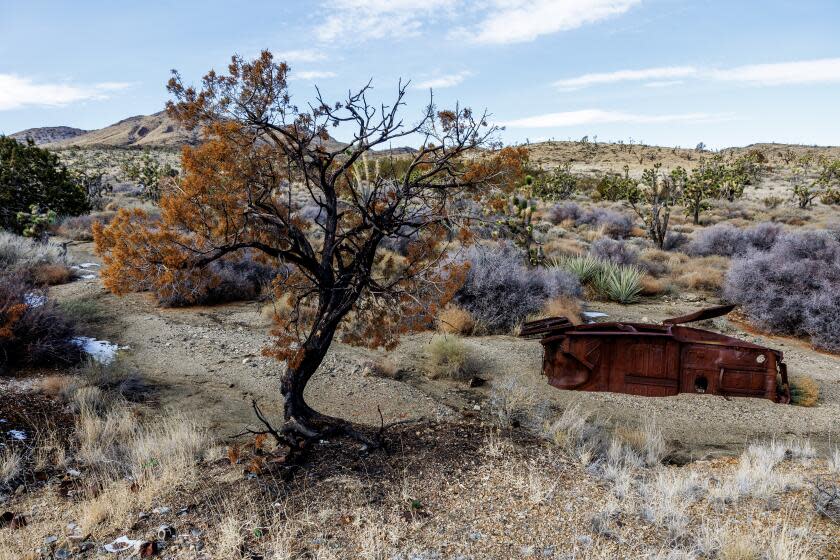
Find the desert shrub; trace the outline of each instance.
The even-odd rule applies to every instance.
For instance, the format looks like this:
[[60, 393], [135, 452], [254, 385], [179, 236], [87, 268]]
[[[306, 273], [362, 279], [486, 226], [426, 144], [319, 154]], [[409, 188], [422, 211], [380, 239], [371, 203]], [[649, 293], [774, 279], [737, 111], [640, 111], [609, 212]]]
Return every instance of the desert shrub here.
[[278, 273], [278, 269], [270, 265], [258, 261], [246, 252], [237, 260], [223, 260], [215, 261], [208, 266], [208, 273], [188, 282], [177, 290], [164, 294], [160, 294], [158, 300], [161, 305], [172, 307], [181, 307], [195, 305], [208, 305], [233, 301], [244, 301], [257, 299]]
[[717, 225], [698, 231], [685, 249], [688, 254], [696, 256], [718, 255], [725, 256], [738, 256], [746, 254], [750, 250], [766, 251], [774, 244], [783, 230], [780, 224], [764, 222], [743, 230], [729, 224]]
[[577, 297], [580, 293], [580, 283], [572, 274], [562, 269], [538, 267], [531, 268], [526, 265], [524, 252], [510, 245], [503, 244], [489, 247], [470, 246], [460, 258], [469, 263], [470, 267], [463, 285], [455, 295], [454, 302], [472, 315], [479, 327], [489, 332], [508, 332], [521, 323], [529, 316], [539, 312], [548, 300], [563, 295]]
[[633, 229], [633, 219], [628, 215], [621, 212], [603, 208], [596, 207], [583, 212], [577, 220], [576, 224], [586, 224], [600, 229], [608, 236], [619, 239], [628, 237]]
[[633, 221], [630, 216], [621, 212], [599, 207], [583, 210], [575, 203], [568, 202], [561, 204], [557, 204], [551, 207], [546, 216], [548, 220], [555, 224], [560, 224], [567, 221], [572, 221], [576, 225], [588, 225], [603, 230], [604, 234], [616, 238], [628, 237], [633, 229]]
[[568, 203], [557, 204], [553, 205], [548, 212], [546, 218], [554, 224], [559, 224], [566, 221], [570, 221], [577, 222], [583, 212], [579, 205], [575, 203], [567, 202]]
[[18, 213], [27, 213], [34, 206], [63, 215], [76, 215], [89, 211], [89, 205], [84, 187], [73, 181], [65, 166], [60, 161], [58, 156], [47, 150], [36, 147], [32, 142], [22, 144], [11, 138], [0, 136], [0, 227], [18, 232], [23, 229], [17, 218]]
[[425, 370], [431, 378], [464, 379], [473, 373], [474, 368], [471, 362], [467, 345], [457, 335], [435, 335], [429, 344], [425, 354]]
[[34, 291], [18, 278], [0, 276], [0, 373], [6, 373], [15, 367], [40, 366], [60, 364], [64, 365], [78, 362], [82, 356], [82, 350], [72, 340], [76, 333], [75, 325], [66, 319], [54, 302]]
[[578, 178], [572, 173], [570, 164], [566, 164], [555, 167], [552, 171], [541, 174], [533, 183], [532, 191], [534, 196], [547, 200], [561, 200], [570, 198], [578, 188]]
[[470, 335], [475, 325], [475, 321], [469, 312], [457, 306], [449, 304], [438, 313], [437, 320], [438, 331], [451, 334]]
[[62, 249], [55, 245], [42, 243], [6, 232], [0, 231], [0, 271], [7, 275], [12, 276], [30, 284], [41, 285], [54, 285], [68, 281], [72, 277], [72, 273], [64, 261]]
[[99, 222], [106, 226], [112, 220], [116, 213], [112, 211], [104, 211], [80, 216], [72, 216], [64, 218], [57, 226], [56, 231], [61, 236], [78, 241], [93, 241], [92, 227], [94, 222]]
[[58, 302], [58, 306], [64, 316], [72, 323], [77, 326], [79, 331], [89, 334], [95, 332], [103, 326], [109, 317], [105, 307], [96, 299], [89, 297], [69, 299]]
[[783, 203], [783, 198], [773, 195], [762, 198], [762, 201], [765, 207], [769, 210], [775, 209]]
[[819, 348], [835, 352], [840, 351], [840, 330], [836, 325], [836, 318], [840, 313], [840, 243], [827, 232], [813, 231], [783, 234], [768, 251], [754, 251], [741, 258], [734, 260], [726, 276], [724, 294], [727, 299], [740, 305], [750, 319], [761, 328], [778, 333], [810, 336], [813, 344]]
[[609, 238], [600, 238], [591, 244], [589, 254], [598, 259], [620, 265], [634, 265], [638, 263], [639, 259], [639, 254], [637, 249], [626, 242]]
[[682, 249], [684, 247], [689, 243], [690, 239], [687, 235], [681, 232], [668, 232], [665, 237], [662, 249], [666, 251], [674, 251]]

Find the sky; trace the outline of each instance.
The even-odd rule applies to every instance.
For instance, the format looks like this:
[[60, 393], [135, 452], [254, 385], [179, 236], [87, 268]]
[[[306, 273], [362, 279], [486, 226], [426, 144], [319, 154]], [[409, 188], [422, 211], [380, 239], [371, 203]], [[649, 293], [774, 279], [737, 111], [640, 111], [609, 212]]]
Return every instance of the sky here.
[[231, 55], [254, 56], [266, 48], [291, 65], [291, 95], [300, 106], [312, 99], [317, 84], [326, 98], [336, 100], [373, 79], [374, 95], [390, 101], [400, 79], [411, 81], [404, 114], [407, 122], [418, 119], [432, 89], [437, 107], [465, 106], [488, 110], [507, 144], [557, 139], [594, 139], [689, 147], [702, 143], [715, 148], [769, 141], [840, 146], [840, 0], [288, 0], [235, 2], [145, 0], [141, 2], [0, 0], [0, 134], [33, 127], [64, 125], [87, 129], [101, 128], [131, 115], [157, 113], [169, 98], [165, 86], [171, 69], [178, 69], [186, 82], [198, 82], [208, 69], [224, 70]]

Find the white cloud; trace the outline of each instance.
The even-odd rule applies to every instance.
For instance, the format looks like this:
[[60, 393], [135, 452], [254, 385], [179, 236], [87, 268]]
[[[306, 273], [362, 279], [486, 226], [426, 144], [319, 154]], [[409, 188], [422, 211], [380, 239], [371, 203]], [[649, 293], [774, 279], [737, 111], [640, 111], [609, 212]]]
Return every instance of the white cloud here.
[[131, 86], [127, 83], [115, 82], [107, 82], [88, 85], [77, 85], [65, 83], [37, 83], [31, 78], [10, 74], [0, 74], [0, 110], [7, 110], [16, 109], [26, 106], [62, 106], [83, 101], [107, 99], [111, 93], [123, 90]]
[[777, 63], [746, 65], [725, 69], [706, 69], [689, 66], [655, 67], [636, 70], [622, 70], [611, 72], [586, 74], [572, 78], [558, 80], [552, 85], [563, 90], [573, 90], [591, 86], [612, 84], [621, 82], [654, 80], [643, 85], [647, 87], [665, 87], [682, 83], [682, 80], [672, 80], [672, 78], [688, 78], [766, 86], [797, 84], [840, 83], [840, 58], [828, 58], [811, 60]]
[[636, 70], [622, 70], [613, 72], [585, 74], [574, 78], [555, 81], [553, 85], [562, 89], [577, 89], [594, 85], [607, 84], [628, 81], [659, 80], [693, 76], [697, 74], [697, 69], [691, 66], [673, 66], [671, 67], [658, 67]]
[[671, 87], [685, 83], [684, 80], [666, 80], [664, 81], [654, 81], [643, 84], [644, 87], [653, 88], [664, 88]]
[[472, 72], [468, 71], [463, 71], [453, 74], [438, 76], [438, 77], [422, 81], [414, 85], [415, 89], [441, 89], [455, 86], [463, 82], [468, 77], [472, 75]]
[[627, 12], [632, 7], [639, 4], [642, 0], [494, 0], [488, 14], [474, 28], [460, 27], [454, 34], [482, 44], [502, 44], [532, 41], [540, 36], [573, 29]]
[[709, 73], [713, 79], [725, 81], [742, 82], [760, 85], [808, 84], [819, 83], [833, 83], [840, 82], [840, 58], [821, 59], [779, 63], [749, 65], [741, 66], [726, 70], [714, 70]]
[[316, 35], [322, 41], [355, 41], [369, 39], [396, 38], [416, 35], [427, 21], [443, 15], [457, 5], [460, 0], [326, 0], [322, 3], [327, 17], [316, 29]]
[[651, 115], [629, 113], [596, 109], [587, 109], [585, 110], [551, 113], [507, 121], [500, 124], [510, 128], [543, 128], [568, 127], [595, 124], [619, 123], [632, 124], [681, 123], [712, 122], [733, 119], [733, 114], [723, 113], [694, 113]]
[[294, 50], [282, 51], [276, 54], [275, 55], [275, 59], [284, 61], [290, 63], [307, 63], [323, 61], [327, 59], [326, 53], [312, 49], [301, 49], [299, 50]]
[[324, 18], [315, 31], [318, 38], [325, 42], [338, 40], [355, 41], [371, 39], [414, 37], [431, 24], [456, 22], [461, 25], [450, 31], [450, 37], [483, 44], [502, 44], [532, 41], [539, 36], [576, 28], [624, 13], [634, 6], [640, 4], [642, 0], [322, 0]]
[[332, 78], [338, 75], [334, 72], [330, 71], [320, 71], [314, 70], [312, 71], [293, 71], [290, 75], [290, 79], [305, 80], [311, 80]]

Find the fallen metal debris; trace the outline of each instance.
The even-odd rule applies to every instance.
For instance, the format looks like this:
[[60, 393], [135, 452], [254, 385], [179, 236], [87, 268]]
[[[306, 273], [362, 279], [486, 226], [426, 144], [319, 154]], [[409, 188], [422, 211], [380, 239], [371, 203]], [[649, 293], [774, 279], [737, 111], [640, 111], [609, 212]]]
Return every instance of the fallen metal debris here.
[[575, 326], [564, 317], [553, 317], [523, 324], [520, 337], [539, 337], [544, 348], [543, 371], [551, 385], [563, 389], [618, 392], [646, 396], [668, 396], [680, 393], [706, 393], [715, 395], [765, 398], [781, 403], [790, 403], [790, 393], [786, 366], [781, 352], [714, 332], [680, 325], [684, 323], [727, 315], [735, 306], [720, 306], [665, 320], [660, 324], [613, 322], [595, 323]]

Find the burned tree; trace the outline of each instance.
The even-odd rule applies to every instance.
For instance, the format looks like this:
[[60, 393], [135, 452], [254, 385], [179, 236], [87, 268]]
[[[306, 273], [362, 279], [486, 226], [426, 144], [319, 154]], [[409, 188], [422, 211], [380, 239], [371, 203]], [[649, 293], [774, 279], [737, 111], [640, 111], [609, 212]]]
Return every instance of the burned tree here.
[[[273, 281], [273, 292], [286, 303], [276, 315], [275, 345], [266, 352], [287, 363], [280, 390], [284, 401], [285, 426], [272, 433], [279, 438], [316, 437], [339, 433], [357, 435], [348, 423], [319, 414], [304, 401], [303, 392], [336, 336], [351, 344], [391, 348], [401, 334], [426, 327], [436, 312], [455, 292], [465, 271], [446, 256], [453, 238], [468, 238], [468, 223], [451, 212], [451, 202], [462, 196], [478, 197], [496, 187], [520, 178], [508, 176], [506, 159], [488, 154], [473, 158], [477, 149], [492, 146], [497, 129], [466, 108], [439, 111], [430, 102], [416, 125], [406, 126], [400, 116], [407, 84], [399, 84], [393, 104], [372, 106], [370, 83], [338, 103], [327, 103], [318, 91], [315, 103], [302, 110], [293, 104], [287, 86], [287, 64], [275, 62], [267, 50], [250, 63], [234, 55], [227, 75], [208, 72], [200, 89], [186, 86], [176, 72], [167, 87], [176, 99], [168, 104], [168, 113], [189, 128], [202, 127], [207, 140], [198, 147], [183, 150], [183, 175], [176, 187], [163, 195], [159, 220], [138, 211], [122, 211], [110, 226], [96, 228], [95, 239], [105, 264], [103, 275], [106, 286], [117, 293], [138, 290], [190, 292], [205, 283], [209, 264], [244, 253], [277, 265], [281, 271]], [[421, 140], [421, 148], [406, 159], [375, 155], [373, 151], [410, 136]], [[336, 147], [327, 130], [340, 126], [354, 130], [350, 144]], [[404, 241], [404, 256], [378, 250], [384, 242]]]

